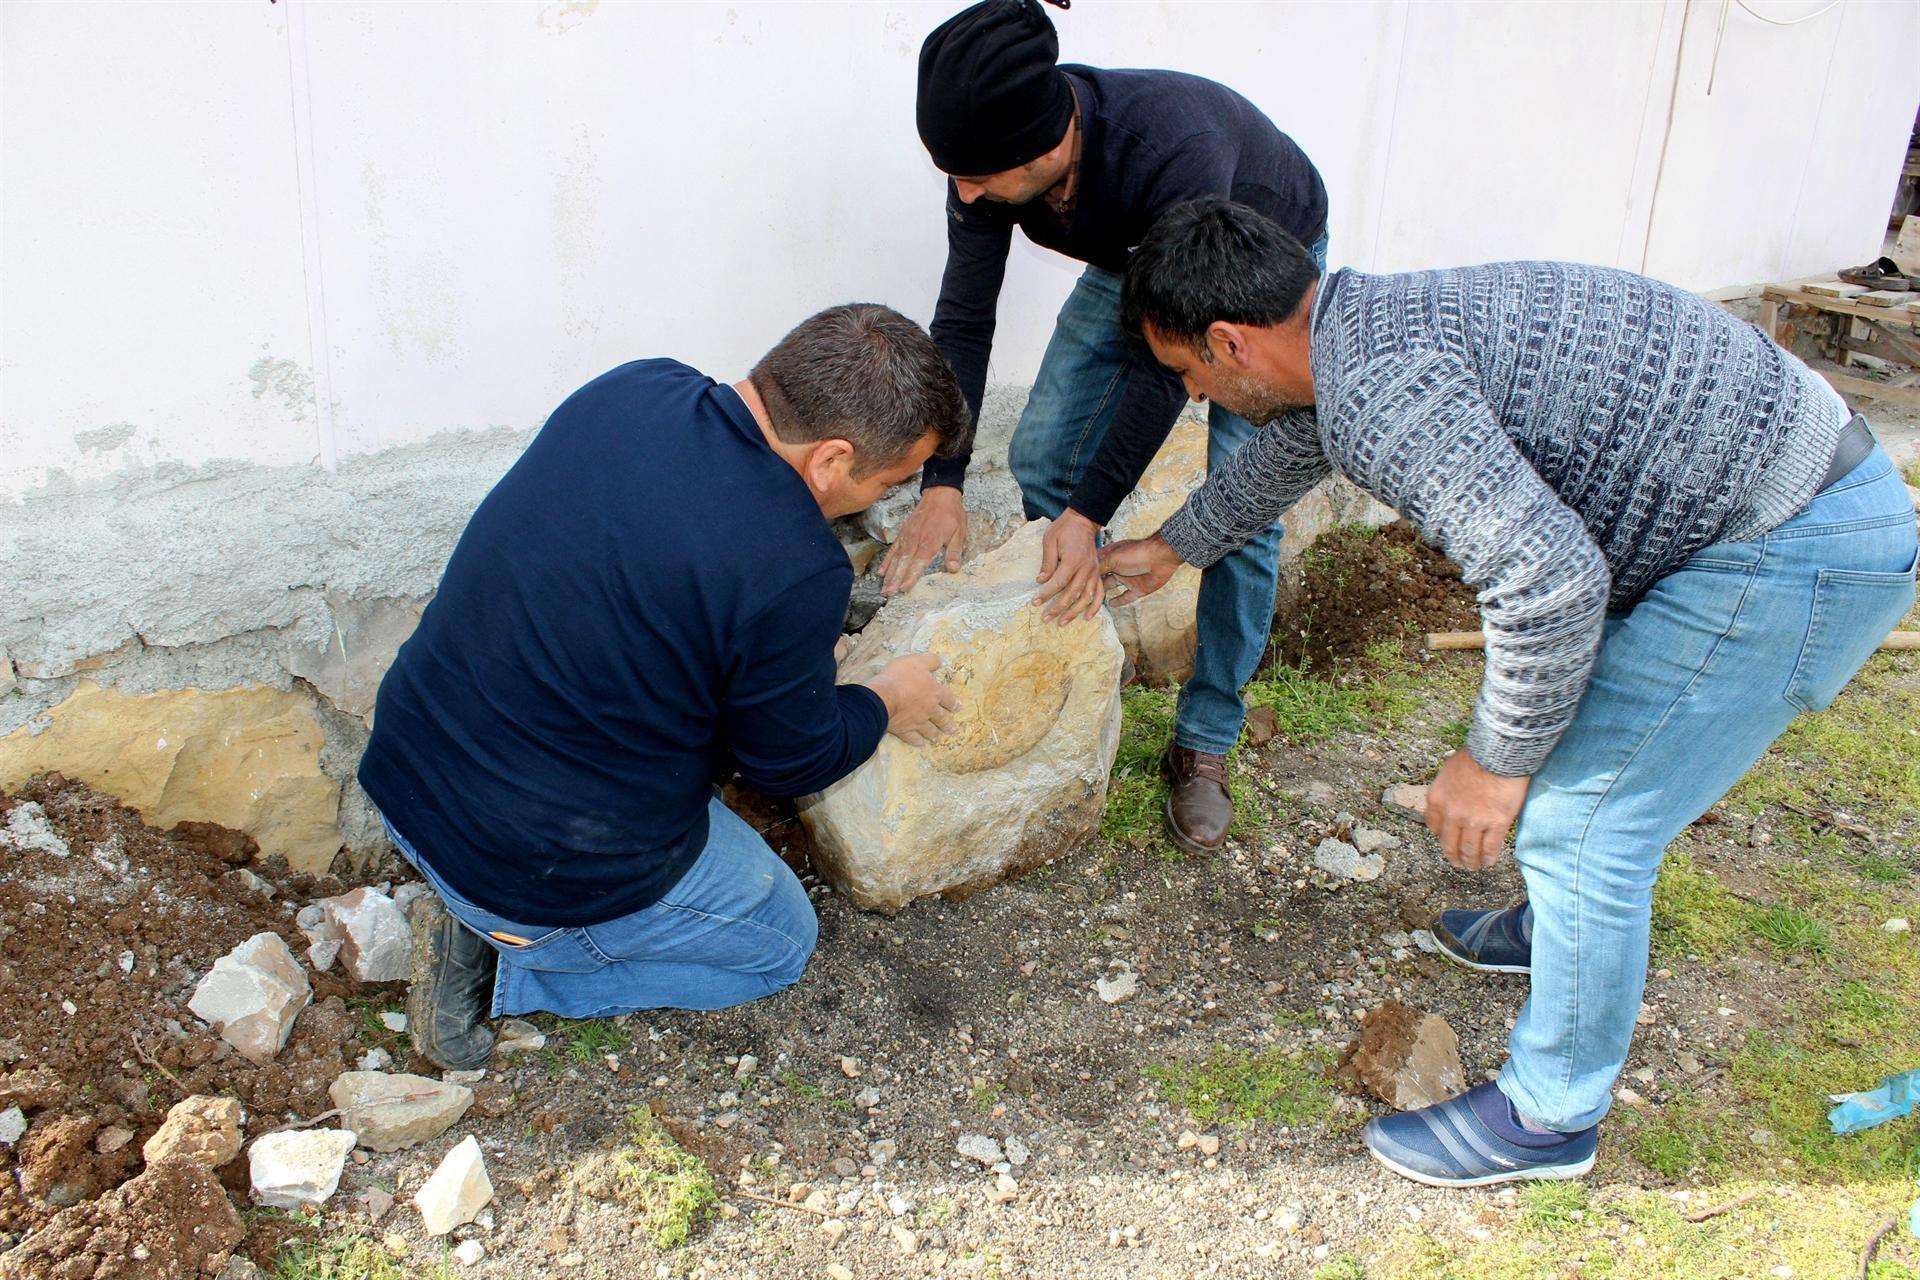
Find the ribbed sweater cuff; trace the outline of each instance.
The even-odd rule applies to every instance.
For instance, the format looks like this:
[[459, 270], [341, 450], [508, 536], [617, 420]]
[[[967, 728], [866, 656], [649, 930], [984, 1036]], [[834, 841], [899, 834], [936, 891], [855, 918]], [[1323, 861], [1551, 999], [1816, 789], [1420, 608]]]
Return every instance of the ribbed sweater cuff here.
[[1474, 760], [1492, 774], [1509, 777], [1526, 777], [1537, 773], [1557, 743], [1559, 734], [1548, 740], [1504, 736], [1477, 718], [1469, 730], [1466, 745]]
[[1209, 567], [1232, 549], [1232, 544], [1213, 538], [1202, 529], [1198, 520], [1192, 513], [1192, 505], [1190, 500], [1164, 523], [1159, 531], [1160, 535], [1181, 557], [1183, 561], [1202, 569]]

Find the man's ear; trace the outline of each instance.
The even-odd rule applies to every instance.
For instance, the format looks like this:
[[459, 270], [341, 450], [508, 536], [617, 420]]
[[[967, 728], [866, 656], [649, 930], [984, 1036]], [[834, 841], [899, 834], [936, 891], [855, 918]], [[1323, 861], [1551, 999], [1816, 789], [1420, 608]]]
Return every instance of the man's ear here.
[[803, 471], [809, 485], [816, 493], [827, 493], [837, 482], [851, 472], [854, 460], [854, 447], [847, 439], [832, 437], [814, 443], [806, 458]]
[[1214, 357], [1237, 368], [1244, 368], [1249, 365], [1251, 356], [1247, 333], [1243, 326], [1224, 321], [1214, 321], [1208, 327], [1205, 337]]

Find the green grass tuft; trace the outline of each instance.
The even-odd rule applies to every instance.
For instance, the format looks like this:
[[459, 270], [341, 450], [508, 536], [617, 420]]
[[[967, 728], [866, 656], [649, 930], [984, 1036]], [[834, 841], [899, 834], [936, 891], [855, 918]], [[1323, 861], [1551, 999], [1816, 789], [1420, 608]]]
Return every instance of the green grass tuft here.
[[1161, 1101], [1182, 1107], [1201, 1125], [1223, 1123], [1237, 1128], [1263, 1121], [1295, 1125], [1320, 1119], [1330, 1111], [1334, 1093], [1326, 1076], [1327, 1056], [1324, 1051], [1312, 1051], [1298, 1058], [1276, 1048], [1258, 1054], [1216, 1046], [1205, 1060], [1148, 1066], [1143, 1073], [1156, 1084]]
[[274, 1260], [272, 1274], [275, 1280], [452, 1280], [454, 1270], [444, 1261], [419, 1277], [402, 1267], [381, 1244], [363, 1235], [341, 1234], [319, 1242], [291, 1241], [281, 1248]]
[[1784, 953], [1817, 956], [1826, 954], [1832, 943], [1827, 926], [1799, 908], [1785, 904], [1774, 904], [1761, 908], [1752, 909], [1747, 916], [1749, 925], [1756, 934], [1772, 943]]
[[1665, 860], [1655, 884], [1651, 923], [1653, 954], [1665, 960], [1691, 955], [1710, 960], [1732, 951], [1740, 935], [1739, 923], [1744, 906], [1709, 873], [1698, 868], [1688, 854], [1674, 851]]
[[609, 1156], [591, 1159], [576, 1177], [581, 1190], [588, 1196], [620, 1204], [637, 1217], [655, 1246], [667, 1250], [685, 1243], [695, 1226], [717, 1208], [721, 1197], [715, 1179], [704, 1161], [680, 1147], [652, 1113], [642, 1106], [629, 1112], [625, 1142]]
[[1168, 789], [1161, 770], [1161, 757], [1171, 739], [1177, 695], [1171, 690], [1132, 686], [1122, 691], [1123, 725], [1109, 784], [1107, 803], [1102, 822], [1102, 835], [1112, 841], [1148, 841], [1156, 845], [1167, 845], [1162, 816]]

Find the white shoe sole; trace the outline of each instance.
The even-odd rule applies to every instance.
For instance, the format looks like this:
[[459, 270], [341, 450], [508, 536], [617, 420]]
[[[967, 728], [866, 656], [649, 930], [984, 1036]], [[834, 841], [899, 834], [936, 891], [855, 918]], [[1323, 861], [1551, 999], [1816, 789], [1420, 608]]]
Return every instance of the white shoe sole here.
[[1420, 1172], [1402, 1165], [1369, 1145], [1367, 1149], [1370, 1155], [1383, 1166], [1406, 1178], [1430, 1186], [1445, 1188], [1470, 1188], [1524, 1180], [1567, 1180], [1582, 1177], [1593, 1169], [1595, 1159], [1592, 1155], [1575, 1164], [1540, 1166], [1467, 1178], [1446, 1179]]

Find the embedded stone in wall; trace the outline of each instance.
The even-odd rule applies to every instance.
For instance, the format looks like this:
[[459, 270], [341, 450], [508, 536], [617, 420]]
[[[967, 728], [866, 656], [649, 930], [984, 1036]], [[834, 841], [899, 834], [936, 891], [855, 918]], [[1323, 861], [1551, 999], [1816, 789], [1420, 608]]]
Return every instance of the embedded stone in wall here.
[[182, 821], [206, 821], [249, 832], [265, 854], [281, 853], [296, 871], [323, 872], [341, 845], [339, 783], [323, 774], [319, 760], [325, 735], [309, 694], [258, 687], [213, 691], [189, 689], [131, 696], [83, 681], [71, 696], [28, 725], [0, 738], [0, 787], [15, 788], [33, 773], [56, 770], [121, 799], [152, 825], [164, 829]]
[[[1112, 608], [1116, 631], [1135, 667], [1136, 680], [1149, 685], [1179, 684], [1192, 674], [1196, 642], [1196, 611], [1201, 571], [1183, 564], [1160, 590], [1139, 602]], [[1188, 495], [1207, 479], [1207, 426], [1204, 420], [1184, 415], [1149, 465], [1135, 491], [1121, 504], [1107, 530], [1110, 541], [1149, 537], [1177, 511]]]
[[396, 656], [399, 648], [417, 627], [425, 603], [405, 598], [358, 600], [339, 592], [327, 593], [332, 629], [320, 650], [305, 645], [289, 647], [280, 658], [286, 671], [309, 682], [320, 694], [339, 709], [370, 724], [379, 683]]
[[932, 745], [914, 748], [889, 735], [869, 763], [830, 789], [800, 801], [800, 814], [813, 836], [815, 868], [860, 907], [892, 912], [920, 895], [981, 889], [1075, 847], [1098, 828], [1120, 727], [1118, 681], [1123, 654], [1107, 612], [1062, 626], [1046, 622], [1030, 601], [1045, 521], [1028, 524], [1005, 546], [969, 562], [961, 574], [932, 574], [891, 604], [855, 642], [839, 671], [842, 681], [864, 681], [899, 654], [931, 650], [946, 659], [942, 675], [961, 700], [954, 733]]

